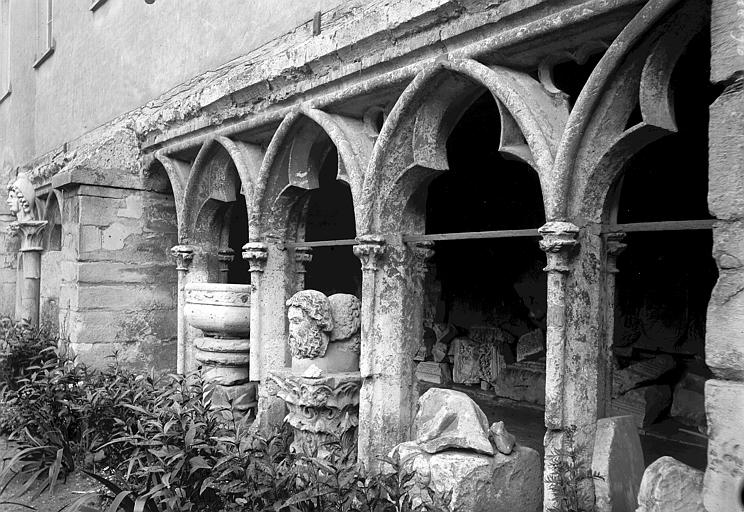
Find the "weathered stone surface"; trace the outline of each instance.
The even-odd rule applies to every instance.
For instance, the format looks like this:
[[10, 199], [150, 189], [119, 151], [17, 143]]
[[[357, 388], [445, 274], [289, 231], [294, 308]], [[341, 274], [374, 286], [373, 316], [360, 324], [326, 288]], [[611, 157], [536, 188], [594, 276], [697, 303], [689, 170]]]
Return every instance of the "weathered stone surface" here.
[[705, 414], [704, 397], [705, 377], [688, 372], [675, 387], [670, 415], [671, 416], [688, 425], [702, 428], [706, 422]]
[[333, 320], [333, 327], [329, 334], [331, 342], [348, 339], [354, 335], [359, 331], [361, 324], [361, 305], [360, 301], [356, 296], [349, 294], [335, 294], [328, 297], [330, 303]]
[[739, 72], [744, 71], [744, 36], [743, 17], [740, 13], [743, 6], [735, 0], [721, 0], [712, 4], [711, 15], [711, 82], [719, 82], [729, 80]]
[[655, 385], [631, 390], [619, 397], [612, 400], [612, 408], [613, 414], [618, 416], [631, 415], [635, 418], [636, 426], [640, 428], [645, 427], [653, 423], [660, 415], [671, 404], [671, 391], [668, 385]]
[[703, 472], [690, 467], [671, 457], [665, 456], [658, 459], [645, 469], [638, 495], [638, 507], [635, 512], [706, 512], [702, 500], [702, 494]]
[[491, 425], [489, 429], [490, 438], [498, 451], [505, 455], [510, 455], [513, 451], [516, 440], [515, 436], [507, 431], [503, 421], [498, 421]]
[[495, 395], [515, 400], [541, 405], [545, 405], [545, 386], [546, 370], [545, 363], [534, 361], [521, 361], [523, 362], [507, 365], [503, 370], [499, 380], [491, 382]]
[[591, 469], [603, 478], [594, 480], [595, 496], [598, 512], [632, 512], [636, 509], [638, 492], [644, 472], [644, 457], [634, 417], [628, 416], [598, 419]]
[[447, 384], [452, 382], [452, 374], [448, 363], [440, 363], [428, 361], [418, 363], [416, 370], [416, 377], [419, 381], [440, 384]]
[[464, 393], [452, 390], [433, 388], [422, 395], [419, 399], [419, 409], [414, 421], [413, 430], [413, 437], [419, 447], [427, 453], [436, 453], [451, 449], [460, 449], [471, 450], [491, 456], [495, 452], [488, 438], [488, 423], [485, 415], [475, 403]]
[[467, 512], [515, 511], [534, 512], [542, 510], [542, 473], [540, 456], [534, 449], [516, 445], [511, 455], [505, 455], [497, 452], [492, 456], [455, 450], [450, 450], [434, 454], [425, 453], [415, 442], [407, 442], [396, 447], [390, 455], [394, 458], [398, 458], [404, 470], [416, 472], [416, 480], [421, 488], [428, 486], [436, 495], [443, 496], [452, 493], [448, 508], [450, 511]]
[[707, 512], [744, 512], [744, 505], [741, 501], [741, 492], [744, 479], [744, 436], [742, 427], [744, 426], [744, 383], [716, 380], [707, 380], [705, 388], [705, 400], [708, 425], [708, 462], [704, 479], [703, 499]]
[[454, 354], [453, 381], [459, 384], [478, 384], [481, 380], [480, 357], [480, 346], [471, 339], [464, 337], [457, 337], [452, 342]]
[[[711, 212], [717, 219], [728, 221], [744, 219], [744, 148], [739, 134], [744, 133], [744, 89], [739, 78], [739, 84], [728, 87], [713, 103], [710, 107], [709, 138], [709, 179], [708, 206]], [[719, 13], [731, 22], [735, 13], [739, 12], [735, 6], [736, 0], [722, 0], [714, 9], [723, 8], [727, 3], [729, 11]], [[734, 44], [734, 40], [729, 38], [727, 42]], [[739, 55], [739, 64], [744, 58]], [[724, 37], [730, 37], [730, 32]]]
[[644, 383], [652, 382], [677, 366], [671, 355], [661, 355], [648, 360], [639, 362], [631, 365], [621, 370], [613, 372], [613, 397], [617, 397], [630, 390], [638, 387]]
[[526, 334], [520, 337], [517, 346], [517, 354], [516, 359], [518, 362], [526, 359], [532, 356], [543, 353], [545, 349], [545, 334], [541, 329], [537, 329]]

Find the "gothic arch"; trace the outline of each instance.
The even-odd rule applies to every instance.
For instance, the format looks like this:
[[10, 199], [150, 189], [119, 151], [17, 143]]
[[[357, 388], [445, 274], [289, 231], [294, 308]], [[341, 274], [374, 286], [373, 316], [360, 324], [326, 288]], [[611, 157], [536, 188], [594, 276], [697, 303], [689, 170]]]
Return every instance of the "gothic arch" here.
[[305, 105], [285, 118], [275, 133], [268, 147], [256, 184], [250, 222], [252, 239], [260, 240], [266, 237], [291, 238], [296, 237], [305, 204], [302, 199], [307, 197], [306, 192], [318, 188], [318, 172], [330, 148], [329, 141], [335, 146], [338, 153], [338, 168], [337, 179], [349, 185], [354, 204], [359, 205], [365, 168], [372, 150], [373, 140], [366, 132], [363, 121], [336, 114], [330, 114]]
[[232, 140], [225, 137], [218, 137], [205, 142], [196, 157], [183, 187], [179, 219], [179, 239], [181, 243], [198, 242], [198, 237], [212, 231], [215, 215], [228, 204], [237, 200], [237, 193], [242, 191], [246, 199], [246, 207], [250, 210], [255, 172], [263, 156], [261, 148], [255, 145]]
[[374, 150], [364, 185], [362, 204], [370, 205], [359, 226], [366, 232], [399, 232], [407, 221], [408, 229], [421, 230], [421, 222], [407, 212], [409, 201], [423, 185], [448, 168], [446, 153], [446, 140], [465, 109], [485, 89], [491, 93], [498, 105], [501, 119], [500, 151], [512, 158], [524, 161], [533, 167], [539, 175], [545, 200], [550, 201], [553, 196], [551, 174], [559, 140], [568, 115], [568, 106], [564, 95], [550, 93], [536, 80], [525, 73], [497, 66], [490, 67], [470, 59], [440, 59], [417, 75], [399, 98], [383, 126]]
[[[698, 1], [686, 2], [675, 10], [676, 0], [647, 3], [615, 40], [595, 68], [571, 112], [555, 163], [558, 196], [564, 199], [549, 214], [549, 218], [578, 218], [600, 223], [605, 212], [608, 193], [629, 159], [650, 143], [677, 130], [673, 109], [673, 98], [670, 83], [672, 72], [682, 52], [693, 37], [704, 27], [707, 14], [705, 5]], [[627, 127], [632, 112], [637, 106], [640, 110], [642, 121]]]

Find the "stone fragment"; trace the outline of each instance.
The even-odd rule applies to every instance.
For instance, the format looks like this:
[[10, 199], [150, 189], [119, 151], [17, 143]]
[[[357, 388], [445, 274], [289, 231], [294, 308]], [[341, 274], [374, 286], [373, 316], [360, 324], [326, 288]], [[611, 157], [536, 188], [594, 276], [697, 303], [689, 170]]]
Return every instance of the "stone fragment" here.
[[675, 386], [672, 405], [670, 415], [686, 425], [697, 427], [703, 427], [706, 423], [704, 399], [704, 394], [705, 378], [701, 376], [691, 373], [686, 373], [680, 382]]
[[453, 324], [449, 324], [436, 323], [432, 325], [432, 329], [434, 332], [436, 338], [436, 342], [444, 344], [445, 346], [449, 346], [451, 342], [458, 334], [458, 330]]
[[464, 393], [448, 389], [432, 388], [422, 395], [419, 399], [419, 409], [414, 421], [414, 439], [424, 452], [435, 453], [450, 449], [461, 449], [470, 450], [491, 456], [495, 452], [488, 438], [488, 426], [486, 416], [473, 400]]
[[475, 326], [468, 329], [469, 338], [479, 344], [500, 345], [507, 343], [512, 343], [514, 339], [513, 335], [501, 328], [488, 326]]
[[704, 505], [709, 512], [744, 512], [741, 494], [744, 490], [744, 383], [710, 379], [705, 384], [705, 400], [708, 425], [708, 441], [707, 466], [704, 479]]
[[480, 354], [480, 346], [472, 340], [466, 337], [457, 337], [452, 341], [452, 345], [454, 352], [454, 358], [453, 381], [459, 384], [477, 384], [481, 381]]
[[631, 390], [619, 397], [612, 400], [612, 407], [613, 415], [619, 416], [628, 415], [632, 415], [635, 419], [637, 428], [642, 428], [651, 424], [658, 419], [661, 414], [671, 403], [671, 392], [669, 386], [663, 385], [655, 385]]
[[702, 499], [703, 472], [690, 467], [669, 456], [665, 456], [658, 459], [647, 467], [643, 475], [638, 496], [638, 507], [635, 512], [705, 512]]
[[434, 362], [443, 362], [447, 356], [448, 349], [449, 349], [448, 345], [438, 341], [432, 346], [432, 357]]
[[361, 322], [361, 302], [356, 296], [349, 294], [335, 294], [328, 297], [330, 304], [333, 321], [333, 327], [329, 334], [331, 342], [341, 340], [347, 339], [354, 335], [360, 330]]
[[545, 348], [545, 334], [541, 329], [537, 329], [520, 337], [517, 346], [517, 354], [516, 358], [518, 362], [522, 361], [532, 356], [542, 354]]
[[494, 392], [497, 396], [519, 401], [541, 405], [545, 405], [545, 378], [546, 370], [544, 362], [532, 361], [523, 361], [523, 362], [507, 365], [503, 370], [499, 380], [491, 382]]
[[512, 453], [516, 440], [515, 436], [507, 431], [503, 421], [499, 421], [492, 424], [489, 430], [490, 435], [497, 450], [504, 455], [509, 455]]
[[437, 384], [448, 384], [452, 382], [452, 377], [449, 365], [450, 364], [427, 361], [425, 362], [420, 362], [416, 368], [416, 377], [419, 381]]
[[613, 397], [617, 397], [630, 390], [639, 387], [641, 384], [654, 381], [669, 371], [675, 368], [676, 365], [674, 359], [668, 355], [661, 355], [651, 359], [633, 364], [621, 370], [614, 372], [613, 379]]
[[454, 450], [433, 454], [424, 453], [414, 442], [407, 442], [395, 447], [391, 453], [391, 458], [398, 458], [404, 471], [415, 472], [415, 480], [420, 490], [418, 494], [423, 502], [427, 500], [423, 488], [428, 486], [435, 495], [444, 496], [451, 492], [448, 510], [454, 512], [482, 512], [501, 511], [538, 512], [542, 510], [542, 464], [539, 454], [533, 449], [517, 445], [511, 455], [496, 454], [491, 456]]
[[597, 509], [606, 512], [630, 512], [635, 509], [637, 502], [637, 496], [644, 470], [644, 457], [635, 421], [632, 416], [619, 416], [597, 420], [596, 433], [592, 461], [592, 471], [597, 473], [603, 478], [594, 480], [595, 494]]

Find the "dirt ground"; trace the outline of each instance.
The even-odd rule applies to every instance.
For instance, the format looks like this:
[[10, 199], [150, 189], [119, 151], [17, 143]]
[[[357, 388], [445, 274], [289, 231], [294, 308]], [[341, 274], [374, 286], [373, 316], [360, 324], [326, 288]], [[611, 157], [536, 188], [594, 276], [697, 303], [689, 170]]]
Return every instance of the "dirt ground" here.
[[[21, 482], [12, 482], [0, 496], [0, 512], [20, 512], [34, 510], [41, 512], [58, 512], [87, 493], [99, 490], [100, 486], [85, 475], [77, 473], [69, 476], [66, 480], [57, 484], [54, 495], [50, 495], [47, 489], [37, 498], [31, 499], [38, 490], [38, 486], [33, 487], [27, 492], [21, 496], [17, 496], [23, 486]], [[0, 468], [4, 469], [9, 460], [16, 451], [6, 438], [0, 437]], [[27, 506], [11, 504], [7, 502], [16, 502]]]

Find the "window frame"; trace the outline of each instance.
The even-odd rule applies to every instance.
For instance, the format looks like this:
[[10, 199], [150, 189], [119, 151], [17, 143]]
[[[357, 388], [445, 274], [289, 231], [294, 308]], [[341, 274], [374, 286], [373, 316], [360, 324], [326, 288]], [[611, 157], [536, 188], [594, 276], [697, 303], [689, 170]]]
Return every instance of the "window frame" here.
[[[54, 4], [53, 0], [37, 0], [36, 5], [37, 12], [36, 15], [36, 36], [37, 54], [41, 53], [37, 58], [32, 67], [37, 70], [54, 52], [55, 46], [53, 35], [53, 8]], [[40, 19], [40, 7], [43, 1], [46, 3], [46, 19], [42, 22]], [[45, 42], [43, 50], [39, 45], [41, 38], [40, 28], [44, 26], [45, 38]]]

